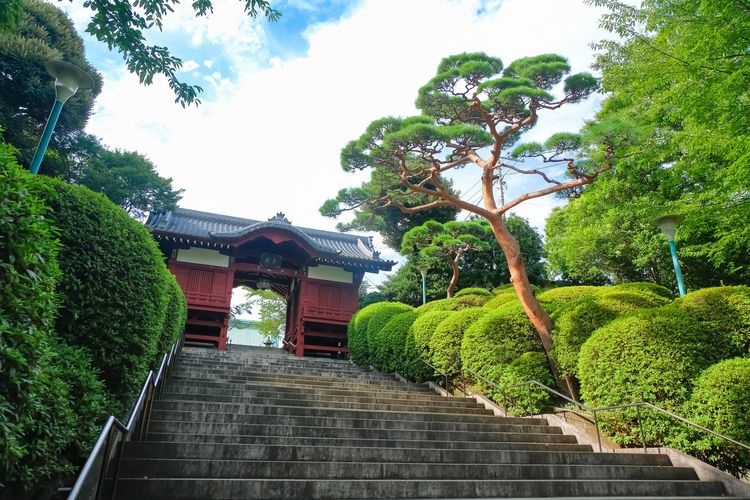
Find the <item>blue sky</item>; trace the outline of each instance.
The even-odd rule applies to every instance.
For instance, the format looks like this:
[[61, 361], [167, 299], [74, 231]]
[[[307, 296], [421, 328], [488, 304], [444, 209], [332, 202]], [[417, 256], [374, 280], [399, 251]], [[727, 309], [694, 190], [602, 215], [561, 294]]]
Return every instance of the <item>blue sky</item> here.
[[[86, 130], [111, 147], [137, 151], [151, 158], [161, 175], [173, 178], [175, 186], [185, 189], [182, 207], [258, 219], [270, 217], [282, 210], [294, 224], [333, 230], [337, 221], [320, 217], [318, 207], [342, 187], [360, 184], [365, 178], [341, 172], [338, 159], [342, 146], [360, 135], [370, 122], [384, 116], [408, 116], [419, 112], [413, 106], [418, 88], [430, 79], [442, 57], [466, 51], [482, 51], [501, 58], [507, 64], [520, 57], [555, 52], [568, 58], [574, 72], [589, 71], [593, 56], [589, 44], [608, 35], [597, 28], [600, 11], [579, 0], [361, 0], [357, 1], [283, 0], [271, 3], [284, 14], [278, 23], [248, 19], [237, 0], [214, 0], [214, 12], [206, 19], [196, 19], [186, 3], [165, 19], [164, 32], [149, 35], [149, 40], [169, 46], [173, 54], [184, 60], [183, 80], [204, 87], [201, 107], [184, 109], [176, 104], [166, 82], [160, 79], [146, 88], [124, 68], [120, 56], [85, 36], [88, 58], [103, 74], [104, 85]], [[575, 131], [598, 110], [600, 97], [544, 115], [525, 139], [542, 141], [556, 131]], [[551, 209], [562, 202], [550, 197], [522, 204], [517, 211], [540, 229]], [[78, 3], [54, 3], [70, 13], [81, 33], [90, 14]], [[456, 179], [456, 186], [471, 197], [478, 171], [466, 169]], [[526, 189], [518, 175], [507, 179], [511, 193]], [[384, 249], [386, 258], [399, 258]]]

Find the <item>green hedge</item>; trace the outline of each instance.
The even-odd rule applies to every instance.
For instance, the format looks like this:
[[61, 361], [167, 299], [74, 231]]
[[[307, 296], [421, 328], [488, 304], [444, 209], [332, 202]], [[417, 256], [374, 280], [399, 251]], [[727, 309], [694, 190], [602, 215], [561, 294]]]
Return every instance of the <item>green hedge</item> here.
[[[695, 379], [703, 369], [724, 358], [727, 350], [719, 347], [713, 334], [681, 309], [671, 305], [659, 308], [641, 310], [616, 319], [598, 330], [585, 342], [580, 351], [578, 369], [582, 398], [588, 406], [605, 406], [644, 400], [670, 410], [678, 412], [689, 396]], [[604, 413], [601, 419], [615, 440], [623, 444], [640, 444], [635, 409]], [[659, 441], [669, 434], [672, 423], [665, 417], [656, 415], [645, 418], [650, 438]]]
[[165, 269], [164, 278], [167, 283], [168, 299], [162, 331], [157, 347], [157, 353], [165, 353], [180, 337], [183, 333], [185, 324], [187, 317], [187, 305], [185, 296], [178, 282], [172, 273]]
[[[750, 358], [735, 358], [720, 362], [705, 370], [695, 382], [695, 387], [684, 413], [689, 420], [745, 444], [750, 443]], [[739, 477], [747, 475], [750, 470], [750, 451], [692, 427], [681, 426], [670, 440], [669, 444]]]
[[381, 371], [389, 373], [396, 371], [403, 372], [403, 357], [404, 348], [409, 330], [412, 324], [420, 314], [412, 310], [408, 310], [392, 316], [379, 331], [375, 332], [373, 338], [373, 365]]
[[537, 333], [519, 302], [509, 303], [494, 310], [490, 310], [467, 329], [461, 345], [461, 359], [463, 366], [496, 383], [498, 378], [506, 367], [525, 352], [543, 352]]
[[492, 298], [488, 291], [488, 295], [468, 294], [457, 297], [435, 300], [419, 306], [416, 310], [421, 313], [438, 310], [451, 311], [456, 311], [464, 309], [482, 306], [487, 300]]
[[568, 286], [564, 287], [553, 288], [540, 293], [537, 297], [544, 310], [554, 319], [558, 314], [562, 310], [569, 308], [580, 300], [598, 295], [601, 291], [602, 287], [592, 286]]
[[664, 298], [672, 300], [674, 297], [673, 293], [668, 289], [660, 285], [647, 282], [630, 282], [618, 284], [610, 287], [602, 287], [606, 289], [610, 288], [615, 291], [633, 292], [641, 294], [644, 293], [649, 293], [660, 296]]
[[432, 335], [435, 330], [442, 321], [456, 313], [453, 311], [434, 310], [420, 314], [412, 324], [410, 328], [405, 342], [404, 351], [404, 360], [408, 364], [408, 368], [403, 375], [415, 381], [422, 382], [431, 379], [434, 374], [431, 368], [417, 360], [422, 359], [432, 363], [430, 347]]
[[169, 287], [162, 255], [145, 227], [103, 196], [83, 187], [66, 184], [57, 180], [37, 175], [34, 191], [47, 202], [62, 244], [59, 261], [62, 274], [57, 288], [62, 299], [55, 329], [64, 343], [85, 348], [91, 356], [93, 365], [101, 370], [101, 376], [112, 398], [112, 412], [124, 418], [156, 357], [169, 301]]
[[484, 303], [482, 307], [489, 309], [496, 309], [508, 303], [513, 302], [518, 302], [518, 298], [517, 294], [513, 288], [505, 288], [501, 290], [495, 295]]
[[639, 309], [664, 306], [670, 300], [660, 295], [653, 294], [649, 291], [640, 293], [627, 291], [619, 291], [617, 287], [602, 287], [600, 294], [589, 296], [578, 301], [568, 308], [561, 308], [555, 323], [553, 339], [553, 353], [558, 363], [562, 374], [576, 376], [578, 375], [577, 365], [580, 348], [595, 330], [603, 326], [615, 318]]
[[32, 194], [33, 178], [15, 162], [15, 149], [0, 142], [0, 489], [27, 491], [15, 494], [20, 499], [48, 480], [71, 470], [71, 464], [58, 458], [75, 439], [75, 419], [68, 401], [65, 384], [54, 376], [54, 320], [58, 309], [55, 288], [59, 273], [56, 258], [59, 251], [48, 216], [48, 209], [41, 200]]
[[458, 298], [464, 296], [471, 295], [475, 295], [488, 297], [492, 297], [493, 293], [484, 288], [474, 287], [466, 288], [460, 290], [454, 294], [453, 298]]
[[393, 315], [413, 309], [409, 306], [399, 302], [377, 302], [369, 305], [358, 311], [350, 321], [348, 329], [348, 342], [351, 360], [357, 365], [369, 365], [374, 362], [373, 343], [375, 335]]
[[514, 360], [502, 370], [497, 382], [500, 387], [505, 389], [493, 389], [490, 396], [510, 413], [517, 416], [541, 414], [550, 410], [552, 406], [552, 395], [541, 387], [534, 385], [521, 385], [517, 387], [511, 387], [526, 382], [535, 381], [552, 388], [555, 384], [546, 355], [540, 352], [526, 352]]
[[675, 305], [712, 332], [724, 353], [721, 357], [726, 358], [735, 356], [750, 355], [750, 287], [741, 286], [700, 289], [676, 300]]
[[477, 308], [470, 308], [456, 312], [439, 323], [432, 334], [430, 341], [430, 349], [431, 361], [435, 367], [447, 373], [458, 371], [462, 367], [461, 360], [461, 346], [464, 335], [468, 328], [487, 313], [487, 309]]

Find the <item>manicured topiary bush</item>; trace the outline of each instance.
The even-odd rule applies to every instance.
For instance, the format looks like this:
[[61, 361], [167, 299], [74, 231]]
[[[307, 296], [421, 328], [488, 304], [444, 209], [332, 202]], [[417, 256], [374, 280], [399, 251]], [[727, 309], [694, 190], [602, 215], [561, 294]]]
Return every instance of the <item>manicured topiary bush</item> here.
[[553, 352], [558, 363], [562, 374], [567, 375], [577, 376], [577, 365], [580, 348], [595, 330], [603, 326], [617, 317], [636, 310], [665, 305], [670, 300], [660, 295], [653, 294], [649, 291], [639, 293], [626, 291], [617, 291], [615, 287], [602, 287], [602, 292], [598, 295], [593, 295], [580, 300], [568, 308], [562, 308], [556, 320], [553, 338]]
[[451, 310], [449, 305], [455, 300], [451, 298], [444, 298], [431, 301], [417, 307], [416, 311], [420, 313], [425, 313], [438, 310]]
[[480, 318], [489, 312], [485, 309], [479, 308], [471, 308], [458, 311], [441, 322], [435, 329], [431, 337], [430, 344], [431, 361], [435, 367], [446, 373], [457, 372], [461, 367], [461, 345], [466, 330]]
[[438, 310], [453, 311], [482, 306], [487, 300], [492, 298], [488, 291], [488, 295], [472, 294], [467, 294], [462, 296], [445, 299], [441, 299], [429, 302], [417, 308], [417, 311], [421, 313]]
[[[708, 368], [697, 378], [693, 392], [689, 401], [685, 406], [685, 416], [692, 421], [742, 443], [750, 443], [750, 358], [734, 358], [720, 362]], [[727, 441], [691, 427], [683, 426], [675, 426], [675, 435], [668, 440], [669, 444], [735, 475], [741, 477], [750, 472], [750, 451]]]
[[649, 293], [661, 296], [667, 299], [674, 299], [674, 295], [669, 289], [657, 284], [646, 282], [630, 282], [618, 284], [610, 287], [602, 287], [605, 288], [609, 288], [614, 291], [618, 291], [633, 292], [641, 294], [644, 293]]
[[464, 335], [461, 346], [461, 359], [463, 366], [495, 382], [506, 366], [526, 352], [542, 351], [542, 347], [536, 332], [520, 304], [516, 302], [507, 304], [495, 310], [490, 310], [467, 329]]
[[157, 346], [162, 335], [169, 296], [165, 265], [161, 253], [145, 227], [128, 216], [126, 212], [101, 195], [84, 188], [37, 175], [33, 191], [51, 207], [51, 214], [62, 244], [59, 259], [61, 275], [57, 289], [61, 299], [60, 308], [55, 327], [60, 339], [67, 344], [82, 347], [90, 354], [94, 367], [101, 369], [101, 377], [112, 397], [112, 411], [123, 419], [157, 355]]
[[484, 288], [474, 287], [462, 289], [455, 293], [453, 297], [457, 298], [468, 295], [474, 295], [490, 297], [493, 296], [493, 293]]
[[489, 309], [496, 309], [508, 303], [513, 302], [518, 302], [518, 297], [514, 289], [512, 288], [505, 288], [500, 291], [484, 303], [482, 307]]
[[157, 347], [157, 353], [165, 353], [182, 335], [187, 317], [187, 308], [186, 299], [184, 294], [174, 275], [166, 269], [164, 278], [167, 282], [168, 298], [162, 332]]
[[407, 335], [404, 348], [404, 359], [408, 366], [403, 375], [415, 381], [420, 382], [431, 379], [434, 374], [434, 370], [418, 360], [423, 359], [431, 363], [431, 359], [430, 344], [433, 332], [445, 319], [457, 313], [453, 311], [444, 311], [438, 310], [421, 313], [412, 324]]
[[551, 393], [536, 385], [524, 385], [516, 387], [511, 387], [526, 382], [535, 381], [554, 389], [555, 383], [551, 373], [546, 355], [540, 352], [526, 352], [514, 360], [502, 370], [497, 383], [502, 389], [493, 388], [491, 392], [492, 398], [513, 415], [519, 416], [545, 413], [551, 409], [552, 403]]
[[723, 351], [730, 349], [722, 357], [726, 358], [750, 354], [750, 287], [742, 286], [707, 288], [689, 293], [675, 301], [675, 306], [682, 310], [692, 318], [702, 323], [703, 327], [713, 332], [716, 342], [722, 345], [715, 347]]
[[597, 295], [601, 292], [602, 287], [592, 286], [568, 286], [564, 287], [553, 288], [540, 293], [537, 297], [544, 310], [554, 319], [562, 309], [569, 308], [577, 302], [583, 299]]
[[5, 487], [11, 497], [32, 498], [45, 481], [71, 470], [71, 464], [60, 458], [63, 452], [75, 438], [75, 421], [67, 395], [65, 384], [54, 376], [53, 355], [55, 316], [58, 308], [55, 290], [59, 272], [56, 259], [58, 247], [45, 204], [32, 193], [33, 177], [15, 162], [15, 149], [0, 142], [0, 491]]
[[[582, 399], [588, 406], [606, 406], [644, 400], [673, 411], [678, 411], [689, 397], [695, 379], [703, 369], [725, 357], [726, 349], [717, 349], [711, 332], [679, 308], [668, 305], [660, 308], [640, 310], [614, 320], [596, 331], [583, 345], [580, 352], [578, 368]], [[639, 443], [635, 409], [603, 413], [600, 418], [614, 439], [623, 444]], [[672, 422], [658, 415], [644, 417], [650, 439], [660, 440], [669, 434]]]
[[420, 314], [412, 310], [408, 310], [392, 316], [379, 331], [375, 332], [372, 342], [373, 360], [373, 365], [381, 371], [390, 373], [396, 371], [403, 372], [404, 361], [403, 356], [407, 335], [412, 324]]
[[374, 362], [373, 344], [374, 336], [391, 317], [401, 312], [412, 310], [411, 306], [398, 302], [377, 302], [369, 305], [358, 311], [350, 321], [348, 331], [348, 343], [350, 350], [350, 357], [355, 364], [362, 365], [368, 365]]

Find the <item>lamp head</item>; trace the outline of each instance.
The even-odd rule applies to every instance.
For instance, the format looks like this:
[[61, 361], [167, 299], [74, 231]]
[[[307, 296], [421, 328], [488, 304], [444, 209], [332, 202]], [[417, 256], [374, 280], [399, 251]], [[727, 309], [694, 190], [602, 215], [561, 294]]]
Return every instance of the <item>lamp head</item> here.
[[45, 65], [47, 72], [55, 78], [55, 83], [56, 99], [62, 103], [66, 102], [68, 98], [75, 94], [78, 89], [90, 89], [94, 87], [94, 82], [91, 76], [75, 65], [61, 61], [48, 61]]
[[659, 227], [665, 235], [669, 241], [674, 241], [675, 236], [677, 227], [685, 217], [681, 214], [668, 214], [654, 219], [653, 223]]
[[423, 278], [427, 276], [426, 275], [427, 272], [430, 268], [430, 266], [426, 264], [420, 264], [422, 265], [418, 265], [417, 267], [422, 275]]

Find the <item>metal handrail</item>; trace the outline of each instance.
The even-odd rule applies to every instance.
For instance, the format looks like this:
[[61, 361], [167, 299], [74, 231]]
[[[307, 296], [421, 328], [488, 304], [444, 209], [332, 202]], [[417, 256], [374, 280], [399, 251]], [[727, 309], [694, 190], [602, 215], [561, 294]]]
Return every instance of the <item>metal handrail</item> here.
[[[85, 498], [100, 499], [104, 493], [104, 483], [110, 470], [113, 469], [112, 490], [109, 497], [115, 499], [119, 469], [123, 448], [123, 443], [134, 437], [138, 440], [143, 440], [146, 435], [155, 398], [161, 396], [164, 386], [163, 382], [171, 372], [174, 359], [181, 350], [183, 341], [182, 336], [162, 358], [159, 368], [154, 376], [154, 370], [150, 370], [125, 425], [114, 416], [109, 417], [77, 479], [68, 496], [68, 500], [77, 500]], [[84, 491], [87, 485], [95, 479], [97, 487], [92, 491]], [[101, 454], [101, 465], [97, 465]]]
[[[468, 368], [463, 367], [456, 371], [448, 373], [441, 370], [420, 357], [419, 360], [439, 373], [445, 382], [445, 390], [450, 392], [448, 384], [449, 378], [463, 372], [467, 373], [489, 384], [498, 390], [503, 391], [518, 387], [535, 385], [591, 414], [593, 418], [596, 430], [599, 452], [603, 450], [598, 416], [598, 412], [620, 409], [646, 407], [668, 416], [686, 424], [744, 448], [750, 450], [750, 445], [738, 441], [708, 428], [670, 411], [644, 401], [598, 407], [591, 407], [583, 404], [535, 380], [505, 386], [501, 386]], [[646, 450], [646, 442], [641, 419], [638, 411], [638, 425], [644, 450]], [[467, 394], [463, 389], [458, 388], [462, 393]]]

